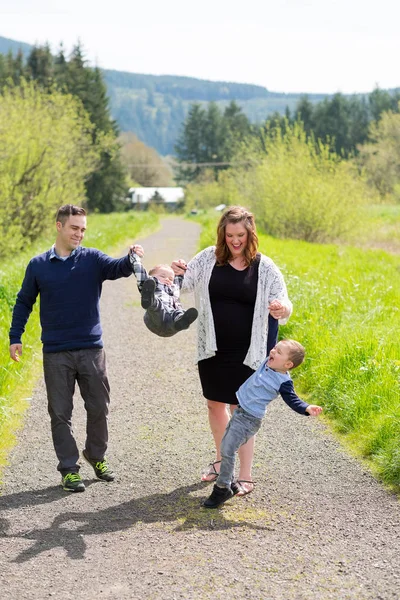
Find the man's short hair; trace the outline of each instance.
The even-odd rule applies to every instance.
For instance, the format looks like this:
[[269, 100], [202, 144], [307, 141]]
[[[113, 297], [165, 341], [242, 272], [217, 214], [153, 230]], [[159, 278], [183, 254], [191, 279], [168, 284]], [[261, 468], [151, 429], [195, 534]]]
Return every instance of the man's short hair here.
[[86, 210], [80, 207], [71, 204], [67, 204], [60, 207], [57, 212], [56, 217], [56, 222], [61, 222], [63, 226], [70, 216], [81, 215], [86, 216]]
[[305, 356], [305, 350], [303, 346], [298, 342], [294, 340], [290, 339], [284, 339], [280, 341], [285, 343], [288, 347], [288, 353], [290, 361], [294, 364], [292, 368], [295, 368], [301, 364], [304, 360]]

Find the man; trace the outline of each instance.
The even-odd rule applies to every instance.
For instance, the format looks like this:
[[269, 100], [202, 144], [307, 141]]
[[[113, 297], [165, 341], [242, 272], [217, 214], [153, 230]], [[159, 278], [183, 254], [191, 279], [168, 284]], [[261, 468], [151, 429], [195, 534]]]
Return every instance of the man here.
[[110, 397], [100, 320], [99, 305], [103, 281], [131, 276], [132, 271], [129, 255], [119, 259], [114, 259], [93, 248], [85, 248], [80, 245], [86, 231], [86, 211], [82, 208], [68, 204], [58, 210], [56, 218], [57, 239], [50, 250], [33, 258], [29, 263], [14, 307], [10, 335], [10, 357], [18, 362], [22, 353], [21, 337], [36, 299], [40, 294], [40, 318], [42, 330], [43, 354], [43, 364], [54, 448], [59, 462], [57, 468], [62, 476], [62, 486], [65, 491], [82, 492], [86, 489], [79, 473], [79, 452], [71, 428], [74, 388], [77, 381], [87, 412], [87, 434], [83, 458], [92, 466], [97, 477], [104, 481], [113, 481], [115, 476], [108, 464], [105, 454], [108, 442], [108, 429], [107, 420]]

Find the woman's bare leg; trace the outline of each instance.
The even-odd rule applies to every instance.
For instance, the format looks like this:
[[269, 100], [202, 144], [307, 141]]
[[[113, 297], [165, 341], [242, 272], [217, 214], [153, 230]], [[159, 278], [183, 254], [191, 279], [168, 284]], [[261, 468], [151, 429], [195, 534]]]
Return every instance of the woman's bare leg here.
[[[255, 436], [251, 437], [247, 443], [241, 446], [238, 452], [240, 463], [238, 479], [244, 481], [252, 482], [252, 469], [254, 453], [255, 441]], [[243, 483], [241, 484], [246, 494], [252, 491], [255, 485], [251, 483]], [[232, 405], [230, 407], [232, 414], [237, 407], [238, 406]]]
[[[207, 400], [209, 424], [214, 439], [216, 450], [216, 461], [221, 461], [221, 456], [220, 449], [222, 438], [225, 432], [226, 427], [230, 419], [230, 415], [227, 409], [227, 405], [225, 403]], [[210, 476], [209, 480], [205, 475], [202, 479], [205, 481], [214, 479], [216, 477]], [[220, 464], [216, 464], [214, 468], [218, 473], [220, 468]]]

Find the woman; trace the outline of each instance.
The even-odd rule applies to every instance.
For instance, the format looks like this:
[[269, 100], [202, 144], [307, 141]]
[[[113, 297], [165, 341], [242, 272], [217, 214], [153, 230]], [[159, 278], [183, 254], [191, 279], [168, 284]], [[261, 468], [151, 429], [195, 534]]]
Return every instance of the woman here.
[[[278, 321], [284, 325], [291, 313], [292, 307], [281, 272], [271, 259], [257, 252], [258, 242], [253, 214], [242, 207], [234, 206], [227, 209], [221, 217], [217, 229], [217, 246], [208, 247], [195, 256], [187, 265], [184, 260], [173, 261], [172, 266], [176, 274], [184, 274], [182, 291], [194, 291], [198, 313], [198, 340], [197, 357], [199, 374], [204, 396], [207, 400], [210, 426], [216, 448], [216, 459], [203, 474], [202, 481], [214, 481], [219, 473], [220, 461], [220, 444], [230, 417], [227, 406], [232, 414], [237, 405], [236, 390], [259, 366], [271, 348], [277, 343]], [[240, 496], [250, 493], [254, 487], [251, 473], [254, 449], [254, 437], [239, 449], [240, 467], [238, 479]]]

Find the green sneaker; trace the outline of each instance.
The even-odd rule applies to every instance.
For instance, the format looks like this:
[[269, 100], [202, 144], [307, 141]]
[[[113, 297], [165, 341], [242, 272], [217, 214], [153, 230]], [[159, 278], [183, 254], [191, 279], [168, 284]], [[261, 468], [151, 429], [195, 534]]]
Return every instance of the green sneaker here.
[[105, 456], [103, 460], [99, 461], [90, 459], [85, 449], [82, 453], [84, 459], [91, 465], [98, 479], [109, 482], [114, 481], [115, 475], [109, 466]]
[[81, 492], [85, 491], [85, 486], [83, 482], [79, 473], [68, 473], [64, 476], [62, 476], [62, 482], [63, 490], [71, 492]]

